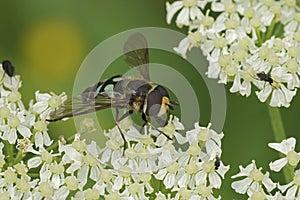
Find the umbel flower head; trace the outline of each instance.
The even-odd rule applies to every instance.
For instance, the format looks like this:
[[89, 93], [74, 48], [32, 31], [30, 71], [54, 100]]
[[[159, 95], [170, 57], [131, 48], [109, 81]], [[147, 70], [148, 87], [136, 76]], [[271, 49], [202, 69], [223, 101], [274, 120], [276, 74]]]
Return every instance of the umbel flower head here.
[[127, 142], [127, 148], [123, 156], [123, 140], [117, 127], [105, 132], [104, 136], [107, 140], [105, 147], [101, 148], [93, 141], [88, 143], [80, 137], [80, 132], [86, 133], [95, 130], [93, 119], [88, 118], [84, 119], [79, 131], [70, 138], [61, 138], [57, 141], [53, 141], [48, 133], [48, 124], [46, 120], [50, 112], [58, 108], [67, 98], [64, 92], [60, 95], [36, 92], [34, 100], [30, 101], [27, 109], [22, 102], [21, 94], [18, 90], [21, 86], [20, 76], [9, 77], [5, 75], [0, 85], [0, 199], [86, 199], [90, 200], [99, 199], [128, 199], [132, 200], [143, 199], [221, 199], [213, 193], [220, 188], [225, 175], [229, 168], [223, 164], [222, 159], [221, 139], [224, 135], [211, 129], [211, 123], [206, 127], [201, 127], [197, 122], [194, 129], [186, 131], [183, 125], [177, 117], [171, 116], [166, 126], [161, 129], [169, 136], [174, 138], [178, 143], [169, 140], [159, 132], [148, 126], [142, 135], [127, 118], [119, 125], [125, 134]]
[[236, 192], [241, 194], [245, 194], [251, 199], [266, 199], [270, 200], [283, 199], [287, 199], [291, 200], [300, 198], [300, 192], [299, 188], [300, 184], [300, 173], [298, 165], [300, 158], [300, 153], [295, 151], [296, 142], [295, 138], [291, 137], [283, 140], [279, 143], [270, 143], [267, 145], [271, 148], [276, 150], [285, 155], [286, 156], [275, 161], [270, 162], [269, 166], [272, 171], [277, 172], [281, 171], [285, 166], [288, 173], [289, 177], [288, 183], [283, 184], [282, 180], [278, 183], [274, 183], [271, 178], [269, 171], [264, 173], [262, 168], [257, 168], [256, 164], [254, 160], [250, 164], [245, 167], [240, 166], [240, 172], [231, 177], [238, 180], [234, 181], [231, 186]]
[[272, 0], [262, 1], [220, 0], [222, 1], [210, 0], [205, 1], [191, 0], [184, 0], [180, 1], [176, 1], [171, 4], [167, 2], [167, 22], [170, 23], [175, 14], [179, 12], [176, 19], [176, 23], [179, 27], [188, 26], [188, 33], [186, 38], [182, 39], [174, 50], [185, 58], [188, 51], [195, 47], [201, 48], [209, 63], [208, 69], [206, 74], [210, 78], [218, 79], [218, 82], [224, 84], [231, 84], [230, 92], [234, 93], [237, 92], [246, 97], [250, 95], [254, 85], [256, 95], [261, 102], [267, 102], [274, 107], [288, 107], [300, 85], [299, 75], [300, 75], [300, 11], [295, 0], [286, 1], [282, 0], [276, 1]]

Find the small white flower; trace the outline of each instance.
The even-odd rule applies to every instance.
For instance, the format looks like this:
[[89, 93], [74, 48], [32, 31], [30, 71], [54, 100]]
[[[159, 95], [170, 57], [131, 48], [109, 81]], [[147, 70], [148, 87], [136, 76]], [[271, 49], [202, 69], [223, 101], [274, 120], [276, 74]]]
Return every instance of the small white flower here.
[[176, 20], [176, 23], [178, 27], [182, 27], [184, 24], [185, 26], [189, 25], [190, 21], [193, 20], [201, 18], [203, 15], [202, 11], [198, 8], [204, 8], [207, 3], [206, 1], [196, 0], [183, 0], [181, 1], [176, 1], [171, 4], [168, 2], [166, 3], [167, 15], [167, 23], [170, 24], [173, 17], [175, 13], [182, 9], [179, 13]]
[[36, 150], [31, 147], [33, 146], [29, 147], [27, 151], [32, 153], [36, 155], [29, 159], [27, 165], [29, 169], [38, 167], [39, 166], [42, 164], [43, 164], [41, 168], [44, 168], [45, 170], [45, 165], [49, 165], [53, 160], [53, 157], [56, 156], [61, 155], [59, 154], [52, 154], [52, 152], [49, 152], [43, 148], [40, 148], [39, 151]]
[[32, 134], [30, 130], [27, 125], [27, 124], [31, 122], [26, 121], [26, 117], [23, 115], [24, 114], [20, 112], [13, 115], [13, 114], [7, 118], [7, 124], [5, 125], [0, 125], [0, 130], [4, 132], [2, 138], [2, 139], [7, 140], [8, 140], [10, 144], [12, 144], [16, 143], [18, 137], [17, 133], [21, 134], [24, 138], [30, 138], [30, 137]]
[[13, 89], [11, 91], [3, 89], [0, 93], [1, 93], [1, 101], [5, 104], [7, 104], [10, 109], [15, 111], [24, 112], [25, 110], [24, 104], [23, 103], [21, 99], [22, 97], [21, 93], [17, 90]]
[[286, 155], [286, 157], [282, 158], [270, 163], [270, 169], [277, 172], [281, 170], [284, 166], [288, 164], [291, 166], [296, 167], [300, 160], [300, 153], [295, 152], [296, 139], [292, 137], [285, 140], [284, 140], [280, 143], [269, 143], [268, 146]]
[[[167, 135], [172, 138], [175, 136], [175, 140], [180, 144], [183, 144], [187, 142], [187, 139], [180, 133], [178, 132], [184, 130], [184, 127], [182, 123], [180, 122], [178, 117], [171, 115], [170, 115], [169, 119], [168, 124], [164, 126], [161, 130]], [[156, 139], [155, 144], [159, 146], [163, 146], [169, 143], [170, 142], [172, 143], [172, 141], [170, 141], [162, 134], [157, 132], [158, 131], [153, 130], [149, 129], [150, 135], [152, 134], [157, 137], [157, 141]]]
[[47, 131], [47, 125], [45, 121], [43, 120], [35, 122], [34, 126], [34, 130], [36, 131], [34, 135], [35, 137], [35, 143], [36, 147], [37, 147], [41, 148], [45, 146], [49, 146], [54, 142], [50, 138]]
[[1, 84], [3, 84], [5, 88], [9, 89], [10, 90], [18, 90], [21, 86], [22, 85], [20, 79], [20, 75], [15, 75], [12, 77], [8, 76], [3, 70], [2, 63], [0, 63], [0, 80]]
[[43, 198], [48, 199], [52, 198], [53, 199], [64, 199], [68, 196], [69, 192], [69, 191], [66, 186], [63, 186], [56, 190], [55, 190], [51, 184], [52, 183], [46, 182], [40, 182], [38, 187], [35, 188], [33, 192], [34, 192], [34, 199], [41, 199]]
[[240, 172], [232, 177], [232, 178], [245, 177], [244, 179], [237, 181], [233, 182], [231, 186], [238, 193], [244, 194], [249, 192], [253, 193], [259, 190], [259, 189], [262, 185], [266, 188], [268, 192], [272, 191], [276, 186], [269, 177], [269, 173], [267, 172], [264, 174], [261, 172], [262, 168], [257, 169], [255, 162], [256, 161], [251, 161], [253, 162], [244, 168], [242, 166], [238, 167], [240, 168]]
[[194, 200], [198, 199], [209, 200], [214, 200], [221, 199], [221, 198], [219, 195], [217, 198], [213, 196], [213, 190], [212, 192], [213, 187], [209, 185], [210, 186], [203, 185], [199, 185], [197, 189], [198, 194], [194, 195], [193, 195], [191, 199]]
[[282, 191], [280, 192], [284, 193], [286, 192], [285, 198], [288, 199], [299, 199], [300, 197], [299, 189], [300, 183], [300, 171], [298, 170], [296, 170], [294, 175], [293, 180], [289, 183], [285, 185], [279, 185], [278, 188]]
[[249, 190], [248, 190], [247, 194], [249, 197], [249, 199], [269, 199], [267, 200], [271, 199], [264, 191], [264, 190], [260, 184], [259, 189], [258, 187], [255, 191]]
[[64, 176], [65, 168], [62, 163], [52, 162], [54, 163], [48, 164], [50, 165], [45, 165], [44, 168], [41, 169], [40, 172], [41, 181], [50, 181], [52, 184], [54, 189], [58, 189], [64, 182]]
[[253, 81], [256, 74], [253, 68], [251, 67], [246, 67], [245, 65], [244, 69], [240, 69], [237, 73], [234, 79], [232, 87], [230, 88], [230, 92], [234, 93], [239, 91], [242, 96], [246, 96], [247, 97], [251, 94], [251, 90], [252, 82]]
[[204, 38], [203, 34], [199, 31], [195, 31], [195, 32], [190, 31], [188, 35], [188, 36], [181, 40], [178, 46], [173, 49], [184, 58], [186, 58], [186, 54], [189, 49], [189, 51], [194, 47], [199, 47], [201, 43], [202, 41], [203, 43]]
[[45, 93], [40, 93], [38, 90], [35, 94], [37, 102], [32, 106], [33, 111], [40, 115], [40, 118], [45, 120], [49, 113], [59, 107], [67, 98], [67, 97], [64, 92], [59, 95], [57, 95], [53, 93], [49, 94]]
[[22, 175], [21, 178], [16, 181], [16, 196], [23, 196], [23, 198], [33, 198], [32, 189], [37, 186], [38, 181], [37, 179], [33, 180], [31, 180], [30, 176], [26, 175]]
[[272, 84], [266, 83], [262, 90], [258, 92], [258, 90], [256, 93], [260, 101], [265, 102], [270, 95], [271, 95], [270, 105], [274, 107], [279, 107], [283, 106], [285, 107], [289, 107], [292, 99], [295, 95], [296, 93], [296, 89], [292, 90], [287, 89], [285, 85], [282, 83], [287, 82], [288, 82], [292, 79], [292, 75], [287, 72], [284, 68], [276, 67], [278, 68], [273, 68], [271, 72], [271, 77], [273, 81], [273, 83]]
[[84, 187], [88, 180], [89, 179], [96, 181], [99, 179], [100, 170], [101, 170], [99, 158], [99, 149], [94, 141], [87, 145], [84, 140], [80, 140], [80, 138], [76, 137], [72, 144], [67, 144], [65, 145], [60, 143], [60, 153], [64, 153], [63, 159], [63, 163], [69, 163], [70, 165], [66, 170], [67, 173], [72, 173], [77, 172], [77, 178], [79, 183], [78, 186], [81, 190]]
[[167, 166], [159, 170], [158, 171], [155, 175], [154, 173], [155, 178], [159, 180], [163, 180], [163, 182], [166, 187], [167, 188], [171, 188], [177, 185], [176, 180], [176, 176], [180, 167], [179, 163], [173, 158], [172, 158], [171, 154], [166, 151], [161, 154], [161, 162], [166, 162], [158, 165]]
[[114, 127], [113, 129], [107, 132], [104, 132], [104, 134], [107, 138], [106, 144], [103, 150], [102, 149], [102, 154], [100, 160], [103, 163], [112, 162], [110, 163], [115, 163], [123, 154], [123, 148], [124, 142], [117, 127]]
[[155, 194], [156, 196], [155, 200], [170, 200], [173, 199], [171, 200], [175, 199], [170, 197], [172, 196], [169, 194], [165, 194], [160, 191], [159, 191]]
[[291, 13], [289, 17], [293, 19], [289, 21], [284, 27], [285, 32], [295, 32], [299, 31], [300, 25], [300, 13], [298, 12], [289, 12]]
[[201, 184], [206, 184], [206, 182], [202, 181], [208, 179], [209, 183], [210, 183], [211, 187], [216, 188], [220, 188], [221, 186], [222, 181], [221, 178], [225, 179], [224, 178], [225, 173], [229, 170], [229, 166], [224, 166], [222, 162], [223, 161], [220, 161], [220, 165], [218, 169], [216, 171], [215, 161], [216, 163], [215, 158], [213, 159], [207, 159], [209, 158], [207, 155], [206, 159], [202, 159], [202, 161], [200, 163], [201, 170], [195, 176], [196, 181], [198, 185]]
[[195, 143], [199, 143], [199, 145], [201, 148], [205, 147], [206, 151], [206, 152], [208, 155], [212, 155], [214, 157], [217, 155], [221, 155], [221, 139], [223, 138], [224, 134], [222, 133], [219, 134], [214, 131], [214, 130], [210, 128], [211, 126], [210, 122], [207, 127], [200, 127], [198, 122], [194, 124], [195, 128], [196, 129], [191, 130], [186, 132], [186, 136], [189, 144], [191, 145]]

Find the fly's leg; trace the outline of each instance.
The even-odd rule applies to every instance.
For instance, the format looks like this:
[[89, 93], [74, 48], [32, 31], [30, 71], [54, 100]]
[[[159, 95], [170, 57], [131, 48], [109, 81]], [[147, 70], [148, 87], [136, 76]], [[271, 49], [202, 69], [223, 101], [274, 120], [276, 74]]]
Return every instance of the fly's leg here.
[[118, 119], [119, 117], [119, 110], [120, 109], [116, 108], [116, 114], [115, 119]]
[[1, 83], [2, 82], [5, 76], [5, 72], [4, 71], [1, 79]]
[[165, 136], [167, 139], [172, 140], [173, 140], [172, 138], [162, 131], [160, 130], [156, 127], [148, 120], [147, 119], [145, 114], [143, 112], [142, 114], [142, 118], [144, 122], [143, 127], [142, 125], [142, 129], [145, 125], [149, 125], [152, 129], [154, 129]]
[[119, 125], [119, 121], [120, 122], [127, 117], [133, 113], [133, 111], [129, 110], [129, 111], [123, 114], [120, 118], [115, 121], [115, 123], [119, 131], [124, 142], [123, 153], [123, 157], [125, 154], [125, 153], [127, 142], [125, 138], [125, 136]]
[[142, 119], [144, 122], [140, 129], [140, 132], [143, 133], [144, 133], [144, 128], [148, 121], [146, 118], [146, 116], [143, 112], [142, 114]]

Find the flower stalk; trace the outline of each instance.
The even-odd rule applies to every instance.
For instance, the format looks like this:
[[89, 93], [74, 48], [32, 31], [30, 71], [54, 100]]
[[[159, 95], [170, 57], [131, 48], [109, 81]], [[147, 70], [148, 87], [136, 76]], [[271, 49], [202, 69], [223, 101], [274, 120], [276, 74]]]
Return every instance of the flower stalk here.
[[14, 163], [14, 165], [18, 163], [22, 160], [24, 156], [22, 152], [20, 151], [19, 151], [15, 159], [14, 160], [13, 165]]
[[286, 138], [286, 135], [284, 130], [284, 126], [282, 120], [281, 114], [279, 108], [276, 107], [272, 107], [268, 105], [268, 110], [270, 118], [271, 124], [273, 130], [274, 136], [276, 142], [280, 142]]
[[5, 144], [7, 152], [7, 156], [8, 164], [9, 167], [12, 163], [14, 159], [14, 148], [13, 144], [11, 144], [7, 141], [6, 140]]
[[[276, 107], [272, 107], [268, 105], [268, 110], [271, 124], [274, 135], [275, 140], [276, 142], [280, 142], [285, 139], [286, 139], [286, 135], [280, 111], [280, 109]], [[286, 182], [287, 182], [291, 181], [294, 173], [292, 168], [288, 166], [287, 166], [283, 168], [283, 174], [285, 178]], [[281, 153], [280, 156], [281, 157], [282, 157]]]

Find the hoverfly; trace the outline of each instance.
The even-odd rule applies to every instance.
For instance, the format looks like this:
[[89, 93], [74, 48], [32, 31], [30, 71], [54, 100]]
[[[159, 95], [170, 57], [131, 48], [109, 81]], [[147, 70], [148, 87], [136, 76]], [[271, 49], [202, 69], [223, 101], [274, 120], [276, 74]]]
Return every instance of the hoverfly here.
[[[143, 126], [148, 125], [167, 137], [168, 139], [173, 140], [170, 137], [153, 125], [150, 121], [149, 117], [153, 117], [157, 121], [160, 126], [165, 126], [166, 124], [162, 117], [164, 114], [168, 114], [170, 110], [174, 109], [172, 105], [178, 105], [177, 102], [170, 100], [167, 90], [162, 85], [155, 85], [149, 81], [149, 56], [146, 39], [141, 33], [134, 33], [129, 37], [124, 46], [125, 62], [132, 68], [136, 68], [142, 76], [142, 78], [133, 78], [120, 75], [116, 75], [105, 80], [96, 83], [92, 86], [87, 88], [79, 95], [67, 101], [56, 110], [50, 113], [50, 118], [46, 120], [51, 122], [96, 111], [108, 108], [116, 108], [116, 116], [115, 123], [121, 135], [124, 142], [124, 153], [126, 149], [126, 139], [119, 125], [119, 122], [134, 113], [141, 113], [141, 117], [144, 122]], [[127, 108], [128, 111], [119, 117], [117, 111], [122, 108]]]
[[2, 79], [3, 79], [5, 74], [6, 74], [10, 77], [13, 77], [14, 75], [14, 67], [10, 61], [8, 60], [4, 60], [2, 63], [2, 68], [4, 72]]

